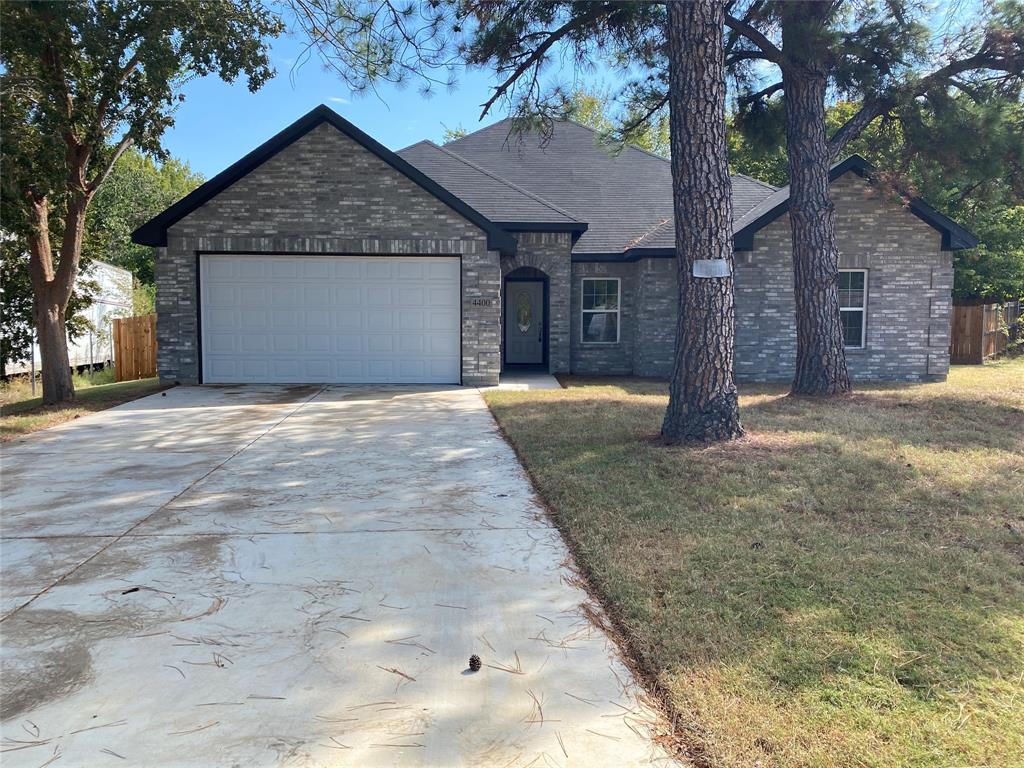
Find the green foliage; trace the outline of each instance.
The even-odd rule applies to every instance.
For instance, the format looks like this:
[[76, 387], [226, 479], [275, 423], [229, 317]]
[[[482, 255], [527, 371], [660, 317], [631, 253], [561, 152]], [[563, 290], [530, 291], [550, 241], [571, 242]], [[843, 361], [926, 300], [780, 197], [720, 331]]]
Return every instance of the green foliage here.
[[203, 176], [191, 170], [188, 164], [170, 157], [159, 164], [136, 150], [129, 150], [118, 159], [106, 181], [96, 194], [88, 211], [83, 249], [84, 256], [101, 260], [129, 270], [142, 284], [152, 284], [154, 280], [154, 257], [152, 248], [132, 243], [130, 235], [136, 228], [190, 192], [203, 182]]
[[[632, 145], [667, 158], [670, 153], [668, 110], [664, 107], [648, 119], [640, 120], [635, 112], [624, 111], [616, 104], [610, 89], [588, 89], [582, 88], [574, 91], [567, 97], [560, 116], [570, 119], [595, 130], [603, 142], [613, 151], [621, 150], [626, 144]], [[631, 129], [623, 130], [623, 126], [636, 125]], [[632, 108], [627, 105], [626, 110]]]
[[[4, 30], [0, 52], [3, 120], [0, 125], [4, 154], [3, 217], [7, 230], [23, 233], [29, 226], [27, 189], [35, 199], [49, 199], [51, 221], [56, 231], [69, 193], [99, 187], [120, 149], [133, 144], [146, 153], [161, 156], [160, 137], [173, 122], [174, 106], [181, 100], [180, 87], [188, 79], [216, 74], [229, 83], [245, 73], [250, 90], [256, 90], [274, 74], [267, 55], [267, 38], [281, 32], [281, 22], [257, 0], [180, 0], [164, 3], [139, 3], [132, 0], [77, 0], [58, 3], [0, 3], [0, 21]], [[84, 155], [83, 178], [67, 177]]]
[[967, 224], [982, 240], [982, 244], [974, 249], [954, 253], [955, 282], [953, 296], [966, 300], [980, 300], [1000, 302], [1024, 299], [1024, 203], [1011, 207], [977, 209]]
[[468, 135], [468, 131], [460, 124], [452, 129], [442, 123], [443, 130], [442, 143], [446, 144], [464, 137]]
[[137, 316], [151, 314], [155, 313], [156, 300], [156, 288], [155, 284], [147, 284], [136, 281], [133, 286], [132, 297], [132, 315]]
[[3, 147], [0, 215], [5, 231], [22, 240], [28, 255], [39, 328], [58, 341], [44, 353], [44, 398], [49, 405], [75, 396], [67, 370], [67, 351], [59, 329], [53, 327], [62, 311], [73, 317], [69, 308], [82, 258], [82, 234], [89, 205], [120, 156], [133, 145], [145, 154], [162, 157], [161, 136], [172, 123], [175, 106], [182, 100], [181, 87], [188, 79], [215, 74], [228, 83], [245, 74], [250, 90], [256, 90], [274, 74], [268, 59], [268, 39], [284, 30], [280, 19], [259, 0], [176, 0], [172, 2], [140, 2], [136, 0], [68, 0], [64, 2], [0, 2], [0, 114], [0, 143]]

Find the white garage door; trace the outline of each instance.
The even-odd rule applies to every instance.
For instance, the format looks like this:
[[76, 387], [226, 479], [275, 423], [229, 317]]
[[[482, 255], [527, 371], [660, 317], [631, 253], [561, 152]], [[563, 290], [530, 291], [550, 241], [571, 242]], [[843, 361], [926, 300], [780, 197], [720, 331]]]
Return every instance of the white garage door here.
[[203, 381], [210, 383], [458, 383], [460, 379], [460, 263], [457, 257], [403, 257], [244, 255], [201, 255], [200, 272]]

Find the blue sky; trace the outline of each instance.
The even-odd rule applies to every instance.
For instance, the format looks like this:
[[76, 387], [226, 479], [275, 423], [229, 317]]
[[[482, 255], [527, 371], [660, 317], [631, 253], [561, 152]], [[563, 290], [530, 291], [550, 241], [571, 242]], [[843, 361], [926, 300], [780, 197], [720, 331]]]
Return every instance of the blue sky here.
[[[442, 90], [428, 99], [422, 97], [414, 85], [401, 89], [385, 84], [379, 88], [379, 97], [373, 94], [354, 96], [336, 74], [324, 71], [315, 54], [297, 68], [293, 67], [305, 48], [302, 36], [285, 35], [272, 42], [271, 58], [278, 75], [253, 95], [242, 80], [227, 85], [214, 76], [192, 81], [183, 88], [186, 99], [175, 114], [175, 126], [165, 133], [163, 145], [178, 159], [186, 161], [208, 179], [313, 108], [323, 102], [391, 149], [399, 149], [422, 139], [440, 140], [445, 126], [454, 128], [460, 125], [472, 131], [505, 117], [505, 106], [498, 102], [484, 121], [479, 121], [480, 106], [487, 98], [495, 78], [489, 70], [460, 70], [457, 89], [450, 94]], [[600, 64], [576, 82], [601, 88], [621, 80], [617, 74]], [[957, 20], [948, 1], [940, 0], [933, 12], [937, 35]], [[579, 73], [570, 70], [558, 71], [556, 59], [545, 75], [569, 82]], [[969, 7], [977, 0], [961, 0]]]
[[275, 41], [270, 54], [278, 75], [253, 95], [242, 80], [229, 85], [212, 76], [192, 81], [183, 88], [186, 99], [175, 114], [175, 126], [165, 134], [163, 143], [173, 156], [184, 161], [209, 178], [319, 104], [326, 104], [388, 147], [396, 150], [425, 138], [440, 141], [445, 126], [475, 130], [506, 116], [498, 104], [485, 121], [479, 122], [480, 105], [486, 100], [493, 75], [484, 71], [460, 71], [458, 89], [451, 94], [442, 90], [427, 100], [412, 86], [401, 89], [386, 85], [380, 88], [381, 99], [371, 93], [354, 97], [336, 75], [323, 70], [315, 55], [293, 72], [293, 65], [304, 47], [298, 39], [285, 36]]

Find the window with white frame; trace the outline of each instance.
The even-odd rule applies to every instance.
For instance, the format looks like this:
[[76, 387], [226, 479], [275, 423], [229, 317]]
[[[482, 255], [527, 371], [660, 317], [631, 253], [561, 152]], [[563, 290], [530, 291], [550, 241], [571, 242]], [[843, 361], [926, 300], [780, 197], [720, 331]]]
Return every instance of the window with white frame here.
[[844, 340], [844, 346], [850, 348], [861, 348], [865, 347], [866, 330], [867, 270], [860, 269], [854, 270], [839, 270], [839, 301]]
[[615, 343], [619, 341], [620, 283], [619, 278], [584, 278], [582, 282], [582, 342], [587, 343]]

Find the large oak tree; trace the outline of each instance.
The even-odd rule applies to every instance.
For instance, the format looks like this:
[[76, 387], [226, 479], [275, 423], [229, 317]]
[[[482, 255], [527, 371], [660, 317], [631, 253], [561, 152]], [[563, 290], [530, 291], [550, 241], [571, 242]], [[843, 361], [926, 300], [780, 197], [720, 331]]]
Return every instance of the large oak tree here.
[[279, 18], [256, 0], [178, 0], [171, 2], [136, 0], [69, 0], [65, 2], [7, 2], [0, 4], [0, 64], [4, 70], [0, 80], [0, 136], [3, 146], [2, 216], [5, 230], [23, 239], [29, 256], [37, 334], [42, 356], [43, 399], [48, 405], [74, 398], [65, 333], [65, 317], [79, 271], [87, 209], [119, 157], [131, 146], [159, 156], [161, 135], [173, 122], [174, 108], [181, 98], [180, 88], [188, 78], [216, 74], [229, 83], [244, 74], [252, 91], [259, 88], [272, 74], [267, 54], [267, 39], [283, 30]]

